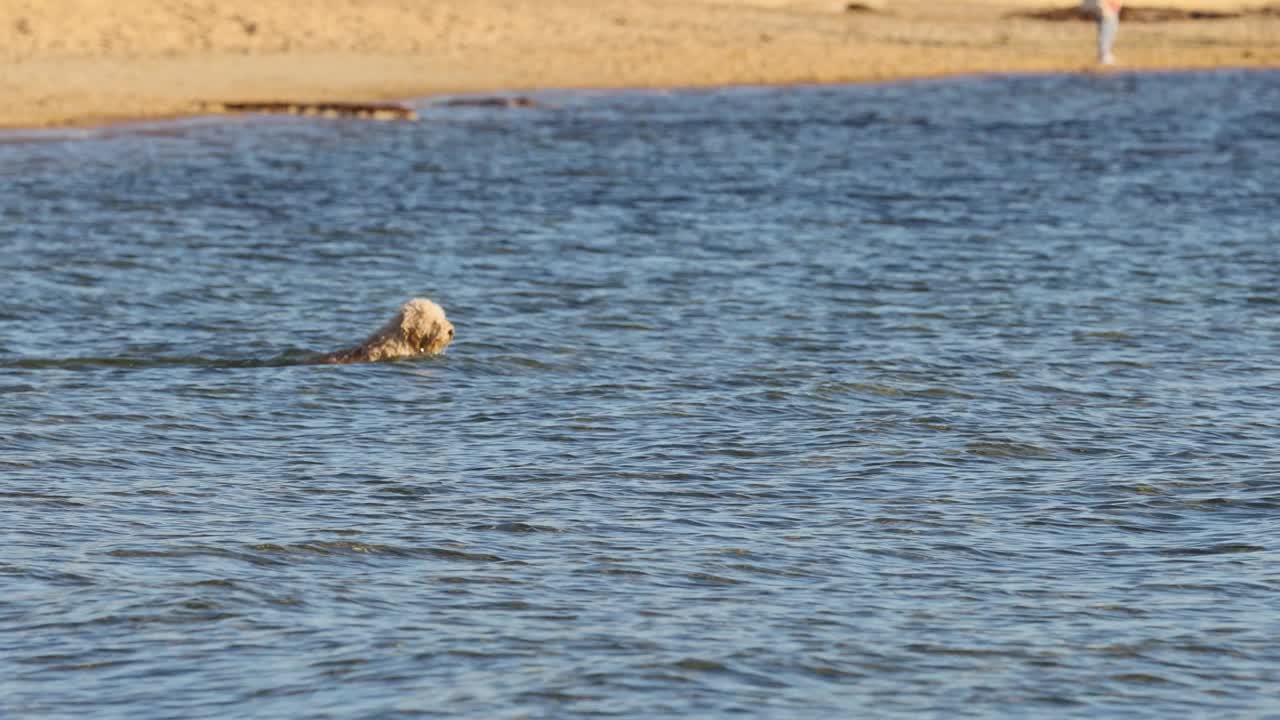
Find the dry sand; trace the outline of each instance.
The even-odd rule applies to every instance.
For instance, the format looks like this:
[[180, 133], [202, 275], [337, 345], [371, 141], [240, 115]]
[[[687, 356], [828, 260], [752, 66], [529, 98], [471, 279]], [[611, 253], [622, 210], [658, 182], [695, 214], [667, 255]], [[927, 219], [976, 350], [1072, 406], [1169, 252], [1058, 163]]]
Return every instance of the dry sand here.
[[[863, 0], [870, 12], [851, 12], [838, 0], [0, 0], [0, 127], [79, 125], [203, 113], [226, 101], [375, 101], [448, 93], [549, 88], [626, 87], [857, 82], [975, 73], [1092, 70], [1094, 30], [1089, 23], [1058, 23], [1010, 17], [1011, 11], [1072, 5], [1074, 0]], [[1235, 19], [1123, 25], [1117, 47], [1122, 70], [1280, 66], [1280, 14]], [[1225, 0], [1153, 0], [1151, 5], [1220, 10], [1259, 7]]]

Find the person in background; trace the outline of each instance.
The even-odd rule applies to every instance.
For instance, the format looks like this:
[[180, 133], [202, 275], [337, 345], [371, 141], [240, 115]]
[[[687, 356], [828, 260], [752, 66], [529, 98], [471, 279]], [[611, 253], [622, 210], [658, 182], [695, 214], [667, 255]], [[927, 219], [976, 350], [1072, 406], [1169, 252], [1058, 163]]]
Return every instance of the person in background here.
[[1098, 62], [1108, 66], [1116, 61], [1112, 49], [1117, 34], [1121, 9], [1121, 0], [1083, 0], [1082, 4], [1085, 9], [1093, 13], [1097, 19], [1098, 25]]

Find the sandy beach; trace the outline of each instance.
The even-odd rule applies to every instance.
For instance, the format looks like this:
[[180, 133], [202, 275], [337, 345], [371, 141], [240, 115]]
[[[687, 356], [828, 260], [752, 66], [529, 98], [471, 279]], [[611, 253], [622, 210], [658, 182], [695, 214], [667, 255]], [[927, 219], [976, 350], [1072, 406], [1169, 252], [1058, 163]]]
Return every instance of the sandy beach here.
[[[1020, 11], [1073, 6], [1025, 0], [870, 0], [860, 3], [817, 0], [231, 0], [0, 0], [0, 128], [76, 126], [217, 112], [229, 101], [381, 101], [451, 93], [550, 88], [650, 87], [879, 81], [975, 73], [1094, 71], [1094, 28], [1089, 22], [1054, 22], [1017, 16]], [[1280, 67], [1280, 6], [1213, 0], [1155, 0], [1154, 7], [1249, 13], [1235, 18], [1122, 24], [1118, 70]]]

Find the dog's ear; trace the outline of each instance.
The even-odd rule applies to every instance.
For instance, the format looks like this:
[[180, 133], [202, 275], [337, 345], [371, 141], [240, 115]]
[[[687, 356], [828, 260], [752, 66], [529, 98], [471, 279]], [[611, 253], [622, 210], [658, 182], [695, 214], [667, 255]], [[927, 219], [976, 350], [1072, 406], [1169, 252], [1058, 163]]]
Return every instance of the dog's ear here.
[[423, 335], [418, 342], [418, 347], [420, 352], [429, 352], [439, 337], [441, 330], [441, 323], [434, 321], [430, 323], [430, 328]]
[[397, 314], [401, 336], [410, 342], [416, 344], [420, 340], [419, 335], [422, 331], [423, 326], [420, 309], [411, 301], [402, 305]]

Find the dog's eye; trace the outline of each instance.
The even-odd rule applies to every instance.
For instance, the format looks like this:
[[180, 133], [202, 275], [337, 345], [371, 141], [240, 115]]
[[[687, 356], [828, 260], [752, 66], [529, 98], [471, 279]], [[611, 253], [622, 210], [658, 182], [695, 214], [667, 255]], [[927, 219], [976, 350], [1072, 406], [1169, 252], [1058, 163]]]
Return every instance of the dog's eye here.
[[451, 328], [448, 331], [448, 335], [451, 339], [454, 335], [454, 330], [455, 329]]

